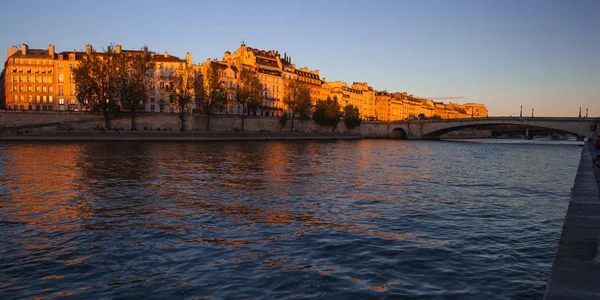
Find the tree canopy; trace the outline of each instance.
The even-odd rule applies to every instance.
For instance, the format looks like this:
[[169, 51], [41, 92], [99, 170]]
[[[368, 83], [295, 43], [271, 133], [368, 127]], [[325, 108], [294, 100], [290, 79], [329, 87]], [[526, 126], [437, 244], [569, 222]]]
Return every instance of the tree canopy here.
[[360, 126], [361, 122], [359, 109], [355, 106], [350, 104], [344, 107], [344, 122], [347, 127], [347, 128], [352, 129], [356, 127]]
[[196, 72], [190, 64], [186, 63], [185, 65], [176, 70], [172, 76], [171, 86], [166, 85], [164, 88], [168, 94], [170, 105], [179, 110], [180, 121], [181, 123], [180, 131], [185, 131], [185, 117], [186, 109], [188, 109], [188, 104], [192, 103], [195, 96], [195, 93], [198, 87], [196, 77]]
[[343, 115], [340, 104], [339, 104], [336, 95], [333, 99], [328, 96], [326, 100], [318, 100], [315, 107], [313, 114], [313, 119], [317, 124], [330, 127], [335, 127], [340, 121]]
[[308, 85], [299, 79], [297, 77], [296, 79], [290, 80], [286, 82], [285, 93], [283, 101], [291, 112], [291, 129], [293, 132], [294, 123], [294, 119], [297, 114], [303, 119], [307, 119], [309, 118], [312, 105], [310, 97], [310, 89]]
[[242, 68], [236, 88], [236, 102], [242, 106], [244, 110], [242, 116], [242, 126], [241, 130], [244, 131], [244, 116], [252, 110], [254, 111], [263, 103], [262, 96], [263, 86], [260, 82], [259, 78], [255, 73], [248, 69]]
[[203, 113], [207, 115], [207, 119], [206, 130], [210, 130], [210, 116], [226, 108], [228, 101], [228, 92], [223, 81], [222, 81], [217, 68], [209, 64], [202, 74], [202, 83], [198, 85], [198, 88], [196, 92], [196, 101], [199, 103]]
[[119, 72], [122, 75], [121, 82], [120, 101], [124, 109], [129, 110], [131, 114], [131, 130], [136, 129], [135, 122], [135, 114], [138, 109], [143, 109], [151, 87], [155, 66], [151, 53], [144, 48], [139, 52], [133, 52], [125, 56], [120, 60], [121, 66], [118, 68], [124, 68], [127, 72]]
[[103, 114], [106, 128], [110, 128], [110, 114], [116, 111], [118, 98], [122, 89], [122, 83], [120, 79], [125, 77], [126, 68], [123, 68], [124, 54], [115, 52], [113, 46], [108, 46], [105, 52], [101, 53], [94, 51], [85, 54], [81, 60], [80, 64], [73, 71], [75, 81], [76, 93], [76, 97], [83, 107], [93, 112], [98, 112]]
[[249, 113], [250, 110], [255, 110], [261, 105], [263, 101], [262, 96], [263, 86], [260, 82], [259, 78], [255, 73], [248, 69], [242, 68], [236, 88], [236, 99], [239, 104]]

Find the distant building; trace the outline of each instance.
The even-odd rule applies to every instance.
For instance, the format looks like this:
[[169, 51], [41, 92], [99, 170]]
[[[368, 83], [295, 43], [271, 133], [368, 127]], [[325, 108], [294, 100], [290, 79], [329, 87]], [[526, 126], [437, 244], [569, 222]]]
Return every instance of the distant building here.
[[[47, 49], [30, 49], [27, 44], [22, 44], [20, 50], [15, 46], [8, 50], [3, 73], [4, 81], [2, 85], [4, 100], [0, 104], [3, 108], [11, 110], [35, 110], [42, 111], [67, 110], [78, 111], [83, 109], [76, 97], [76, 88], [73, 71], [79, 64], [83, 56], [87, 53], [93, 53], [92, 45], [86, 45], [86, 52], [68, 51], [56, 53], [54, 45], [49, 45]], [[185, 61], [166, 53], [152, 56], [156, 65], [153, 87], [145, 106], [145, 111], [171, 111], [175, 108], [169, 105], [166, 91], [172, 82], [172, 76], [176, 71], [187, 63], [191, 63], [191, 56], [188, 52]], [[119, 44], [113, 49], [117, 53], [133, 53], [142, 51], [123, 50]]]
[[[229, 91], [229, 105], [220, 113], [235, 114], [247, 113], [235, 101], [235, 89], [242, 69], [248, 69], [256, 74], [264, 88], [261, 95], [264, 104], [256, 111], [259, 116], [280, 116], [289, 110], [283, 102], [288, 81], [298, 79], [309, 85], [311, 102], [314, 106], [317, 101], [336, 97], [342, 107], [350, 104], [359, 108], [360, 117], [365, 120], [394, 121], [421, 117], [430, 118], [454, 118], [487, 117], [487, 109], [484, 104], [472, 103], [462, 104], [437, 102], [402, 92], [377, 91], [366, 82], [354, 82], [350, 85], [342, 81], [328, 81], [320, 76], [319, 70], [310, 70], [305, 67], [297, 69], [291, 57], [274, 50], [264, 50], [248, 47], [243, 42], [235, 52], [225, 51], [221, 60], [209, 59], [198, 65], [193, 65], [190, 52], [182, 59], [167, 53], [152, 53], [156, 67], [154, 71], [150, 92], [145, 102], [144, 110], [148, 112], [176, 112], [179, 108], [168, 100], [168, 90], [173, 84], [173, 76], [184, 67], [194, 67], [198, 81], [209, 65], [216, 68]], [[30, 49], [26, 44], [22, 44], [20, 49], [14, 45], [7, 52], [7, 59], [0, 77], [0, 108], [15, 110], [82, 110], [82, 106], [77, 100], [73, 72], [84, 55], [93, 51], [92, 46], [87, 44], [85, 52], [72, 51], [56, 52], [53, 44], [44, 49]], [[131, 54], [149, 50], [122, 50], [121, 45], [116, 45], [115, 52]], [[192, 102], [185, 110], [193, 111], [197, 105]]]

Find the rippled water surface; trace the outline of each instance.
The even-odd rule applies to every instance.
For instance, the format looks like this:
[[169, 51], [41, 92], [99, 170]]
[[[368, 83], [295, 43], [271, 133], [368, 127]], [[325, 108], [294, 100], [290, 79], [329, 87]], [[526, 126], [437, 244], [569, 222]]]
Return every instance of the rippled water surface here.
[[541, 299], [553, 259], [581, 151], [577, 146], [377, 140], [353, 141], [243, 142], [213, 143], [0, 143], [0, 299], [70, 296], [74, 298], [151, 298], [270, 299], [295, 298], [342, 299]]

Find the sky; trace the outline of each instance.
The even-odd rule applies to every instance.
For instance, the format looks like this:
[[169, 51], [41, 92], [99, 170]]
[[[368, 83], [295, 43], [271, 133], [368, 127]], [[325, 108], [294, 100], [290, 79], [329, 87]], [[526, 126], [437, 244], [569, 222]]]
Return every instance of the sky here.
[[490, 116], [518, 116], [522, 105], [523, 115], [548, 116], [577, 117], [581, 106], [583, 116], [587, 108], [589, 117], [600, 117], [600, 0], [594, 0], [368, 0], [238, 1], [169, 1], [138, 0], [70, 1], [5, 1], [0, 12], [0, 48], [6, 51], [13, 45], [27, 44], [34, 49], [46, 49], [50, 43], [55, 45], [57, 51], [83, 50], [88, 43], [98, 49], [113, 44], [120, 44], [125, 49], [139, 49], [146, 45], [152, 51], [169, 53], [184, 58], [186, 52], [191, 53], [195, 64], [210, 58], [222, 59], [224, 51], [235, 51], [243, 40], [248, 47], [288, 53], [298, 68], [318, 69], [326, 81], [366, 82], [376, 90], [399, 91], [430, 98], [465, 97], [461, 99], [441, 99], [436, 101], [463, 103], [484, 103], [488, 108]]

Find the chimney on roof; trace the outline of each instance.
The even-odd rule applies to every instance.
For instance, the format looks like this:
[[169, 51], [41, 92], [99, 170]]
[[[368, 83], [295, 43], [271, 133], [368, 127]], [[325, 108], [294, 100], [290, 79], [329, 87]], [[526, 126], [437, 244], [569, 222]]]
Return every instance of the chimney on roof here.
[[122, 52], [122, 46], [120, 45], [116, 45], [115, 49], [115, 53], [119, 54], [120, 53]]
[[186, 54], [186, 63], [188, 64], [192, 64], [192, 57], [190, 53], [188, 51]]
[[23, 43], [21, 46], [22, 46], [21, 49], [21, 51], [22, 55], [26, 55], [29, 49], [28, 45]]
[[169, 57], [169, 55], [167, 51], [165, 50], [164, 55], [165, 59], [167, 57]]
[[7, 50], [7, 55], [6, 53], [7, 60], [10, 56], [14, 55], [14, 54], [19, 52], [18, 47], [13, 45], [11, 48], [12, 49]]
[[316, 75], [319, 75], [319, 70], [317, 69], [315, 69], [312, 73]]
[[48, 55], [52, 57], [54, 56], [55, 49], [54, 45], [50, 44], [48, 47]]
[[87, 44], [86, 47], [86, 52], [87, 54], [91, 54], [92, 52], [92, 46], [89, 44]]
[[149, 47], [145, 46], [143, 48], [143, 53], [146, 54], [147, 54], [148, 50], [148, 48]]

